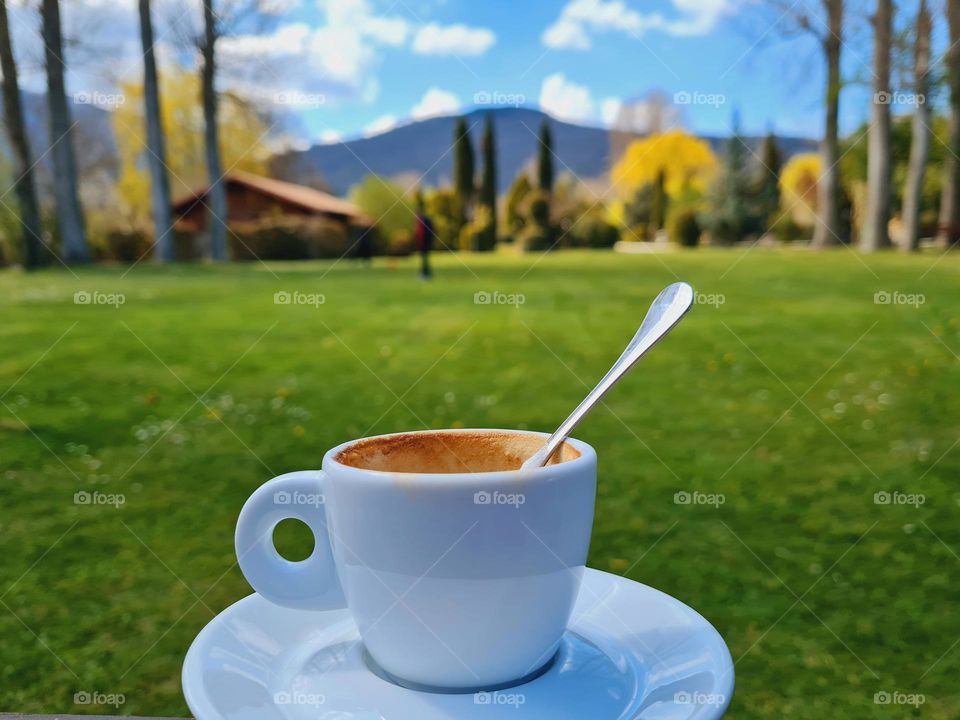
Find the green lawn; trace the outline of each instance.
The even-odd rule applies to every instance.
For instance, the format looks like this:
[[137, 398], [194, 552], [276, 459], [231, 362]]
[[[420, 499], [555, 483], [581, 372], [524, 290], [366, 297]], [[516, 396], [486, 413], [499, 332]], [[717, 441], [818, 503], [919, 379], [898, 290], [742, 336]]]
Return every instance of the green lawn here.
[[[620, 352], [655, 293], [678, 276], [723, 304], [701, 304], [576, 433], [600, 452], [599, 498], [589, 565], [652, 585], [695, 607], [720, 630], [738, 664], [733, 718], [956, 718], [960, 712], [960, 621], [957, 614], [960, 530], [960, 258], [755, 250], [640, 256], [571, 252], [545, 256], [439, 257], [433, 283], [416, 282], [413, 261], [362, 268], [347, 262], [259, 265], [108, 268], [0, 273], [0, 685], [0, 711], [184, 716], [178, 671], [190, 641], [213, 615], [251, 591], [234, 565], [233, 524], [243, 501], [258, 484], [283, 471], [315, 467], [326, 447], [363, 434], [457, 425], [553, 429]], [[874, 704], [877, 692], [923, 694], [921, 708]], [[322, 306], [274, 304], [277, 291], [324, 294]], [[74, 304], [79, 291], [125, 295], [121, 306]], [[117, 707], [74, 704], [76, 692], [124, 695]], [[520, 306], [473, 302], [479, 291], [524, 295]], [[923, 305], [874, 303], [880, 291], [923, 295]], [[924, 504], [877, 504], [877, 492], [923, 494]], [[675, 503], [682, 493], [723, 494], [720, 506]], [[122, 505], [74, 503], [78, 491], [120, 501]], [[283, 535], [284, 548], [303, 553], [301, 535]]]

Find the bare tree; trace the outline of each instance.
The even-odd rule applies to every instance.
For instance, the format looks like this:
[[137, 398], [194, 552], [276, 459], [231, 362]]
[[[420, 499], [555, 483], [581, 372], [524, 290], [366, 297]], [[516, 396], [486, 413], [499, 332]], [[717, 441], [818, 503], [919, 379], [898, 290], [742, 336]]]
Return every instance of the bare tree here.
[[845, 29], [845, 0], [811, 0], [807, 2], [796, 2], [792, 0], [767, 0], [762, 4], [768, 11], [762, 37], [769, 34], [771, 25], [778, 29], [780, 35], [790, 38], [803, 34], [815, 40], [820, 50], [826, 69], [824, 103], [824, 133], [820, 147], [822, 169], [817, 184], [817, 218], [813, 241], [815, 247], [824, 247], [837, 244], [845, 241], [840, 209], [841, 193], [839, 162], [839, 102], [843, 84], [841, 73], [841, 58]]
[[227, 259], [227, 204], [226, 187], [221, 181], [223, 176], [217, 123], [218, 101], [215, 88], [216, 66], [216, 42], [220, 34], [217, 16], [213, 8], [213, 0], [203, 0], [203, 34], [200, 48], [202, 57], [201, 72], [201, 88], [204, 122], [204, 137], [208, 179], [208, 191], [207, 195], [208, 213], [207, 227], [210, 259], [217, 261]]
[[58, 225], [63, 245], [63, 259], [69, 263], [89, 262], [90, 258], [86, 240], [84, 218], [78, 194], [77, 171], [72, 139], [72, 124], [65, 89], [65, 69], [59, 4], [59, 0], [42, 0], [41, 9], [42, 32], [47, 80], [47, 98], [49, 113], [51, 152], [54, 168], [54, 187]]
[[207, 165], [208, 187], [206, 202], [208, 209], [207, 229], [209, 240], [208, 256], [213, 260], [224, 260], [227, 256], [228, 210], [226, 189], [223, 183], [222, 161], [218, 127], [219, 106], [216, 84], [220, 63], [217, 48], [219, 40], [226, 36], [237, 33], [256, 34], [264, 31], [276, 17], [277, 6], [266, 0], [202, 0], [202, 27], [191, 40], [200, 55], [201, 94], [204, 122], [204, 140]]
[[[818, 182], [818, 221], [814, 233], [813, 244], [817, 247], [824, 247], [841, 243], [839, 152], [839, 98], [842, 87], [841, 72], [841, 56], [844, 10], [844, 0], [820, 0], [826, 15], [826, 32], [813, 31], [818, 35], [825, 57], [827, 73], [824, 136], [821, 147], [822, 172]], [[812, 28], [812, 22], [807, 18], [805, 27]]]
[[920, 229], [920, 210], [923, 185], [930, 144], [930, 111], [928, 103], [932, 23], [926, 0], [920, 0], [916, 22], [916, 33], [914, 49], [913, 81], [915, 108], [912, 118], [910, 155], [904, 191], [903, 220], [905, 231], [901, 250], [912, 251], [919, 249]]
[[174, 259], [172, 236], [171, 195], [166, 162], [166, 144], [161, 121], [160, 104], [150, 0], [139, 0], [140, 33], [143, 51], [144, 75], [144, 101], [149, 163], [151, 178], [151, 200], [154, 224], [154, 253], [157, 260], [163, 263]]
[[4, 106], [4, 118], [14, 158], [14, 184], [19, 206], [19, 217], [22, 229], [23, 261], [25, 267], [32, 268], [42, 264], [45, 259], [41, 237], [42, 230], [33, 171], [33, 163], [25, 125], [18, 80], [18, 73], [10, 36], [6, 0], [0, 0], [0, 68], [2, 72], [2, 90]]
[[951, 246], [957, 243], [960, 238], [960, 160], [958, 156], [960, 152], [960, 0], [945, 0], [948, 25], [948, 49], [946, 53], [946, 61], [949, 90], [948, 145], [949, 151], [945, 160], [943, 185], [939, 218], [938, 241], [942, 245]]
[[872, 20], [874, 35], [873, 97], [868, 138], [867, 201], [861, 245], [862, 250], [869, 252], [890, 246], [889, 226], [891, 183], [891, 118], [890, 105], [893, 99], [891, 91], [891, 54], [892, 48], [893, 6], [892, 0], [877, 0], [876, 12]]

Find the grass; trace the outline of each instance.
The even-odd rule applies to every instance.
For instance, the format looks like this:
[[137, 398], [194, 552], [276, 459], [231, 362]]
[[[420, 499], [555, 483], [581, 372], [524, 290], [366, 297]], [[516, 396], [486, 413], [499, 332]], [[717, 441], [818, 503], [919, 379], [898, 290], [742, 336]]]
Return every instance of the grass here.
[[[729, 716], [736, 718], [958, 717], [960, 705], [956, 576], [960, 573], [960, 358], [960, 257], [759, 251], [698, 251], [657, 257], [571, 252], [546, 257], [439, 257], [434, 282], [417, 283], [411, 260], [394, 270], [331, 263], [117, 268], [0, 273], [0, 554], [0, 711], [184, 716], [188, 712], [180, 694], [179, 667], [192, 638], [215, 614], [250, 591], [234, 564], [232, 533], [236, 514], [251, 490], [274, 474], [316, 466], [325, 448], [360, 435], [424, 427], [479, 426], [552, 429], [621, 351], [653, 295], [677, 275], [723, 304], [702, 304], [577, 431], [601, 457], [598, 505], [589, 564], [657, 587], [698, 609], [720, 630], [737, 662], [737, 690]], [[274, 304], [277, 291], [324, 294], [322, 306]], [[74, 304], [79, 291], [124, 294], [122, 306]], [[881, 692], [924, 695], [920, 708], [874, 704]], [[875, 292], [923, 293], [922, 305], [876, 304]], [[74, 704], [76, 692], [124, 695], [117, 707]], [[524, 294], [520, 305], [475, 304], [479, 291]], [[877, 504], [875, 492], [923, 494], [924, 504]], [[78, 491], [124, 497], [121, 506], [75, 504]], [[719, 505], [676, 503], [682, 492], [723, 495]], [[303, 554], [303, 537], [284, 534], [283, 548]]]

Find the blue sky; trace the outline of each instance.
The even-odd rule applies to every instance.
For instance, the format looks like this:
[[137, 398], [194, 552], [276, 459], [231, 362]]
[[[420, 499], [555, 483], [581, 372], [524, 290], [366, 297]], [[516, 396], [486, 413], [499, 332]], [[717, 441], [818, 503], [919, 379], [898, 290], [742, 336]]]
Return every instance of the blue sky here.
[[[682, 103], [668, 113], [668, 125], [678, 121], [696, 133], [728, 135], [736, 112], [744, 134], [760, 134], [772, 127], [777, 133], [817, 138], [822, 132], [823, 65], [815, 40], [802, 36], [787, 41], [770, 21], [773, 3], [755, 0], [396, 0], [258, 0], [269, 12], [262, 27], [238, 26], [219, 41], [219, 87], [241, 93], [263, 104], [297, 142], [332, 141], [376, 132], [414, 117], [458, 113], [490, 98], [498, 104], [520, 103], [543, 108], [558, 118], [599, 126], [625, 122], [618, 108], [634, 107], [641, 122], [651, 92]], [[79, 0], [64, 4], [65, 33], [87, 49], [69, 61], [68, 90], [74, 93], [110, 93], [121, 82], [142, 74], [135, 0]], [[867, 86], [871, 50], [865, 16], [851, 1], [843, 75], [854, 81], [841, 98], [841, 131], [849, 134], [867, 118], [872, 93]], [[197, 56], [182, 39], [199, 34], [199, 0], [153, 0], [161, 69], [174, 63], [196, 66]], [[11, 21], [26, 88], [41, 92], [44, 83], [35, 9], [16, 3]], [[942, 12], [937, 8], [935, 50], [945, 47]], [[820, 0], [785, 0], [790, 8], [819, 8]], [[898, 25], [910, 27], [912, 10], [901, 5]]]
[[[729, 134], [733, 112], [738, 110], [743, 132], [761, 133], [771, 126], [783, 134], [819, 136], [821, 129], [822, 64], [812, 39], [783, 40], [767, 29], [751, 6], [735, 0], [571, 0], [567, 2], [468, 2], [464, 0], [406, 0], [398, 1], [329, 0], [318, 2], [302, 2], [280, 19], [272, 31], [279, 34], [285, 24], [301, 22], [312, 28], [327, 28], [339, 14], [357, 28], [367, 23], [393, 23], [408, 36], [402, 43], [381, 28], [375, 37], [364, 36], [367, 54], [351, 89], [336, 83], [332, 92], [324, 89], [330, 77], [314, 77], [315, 87], [325, 94], [322, 106], [302, 108], [298, 119], [310, 138], [350, 137], [404, 121], [419, 107], [419, 115], [471, 106], [485, 96], [546, 106], [549, 111], [580, 123], [601, 125], [609, 121], [617, 102], [637, 100], [656, 90], [691, 101], [682, 107], [684, 125], [700, 133]], [[855, 86], [844, 94], [843, 128], [849, 132], [866, 118], [868, 92]], [[428, 52], [415, 41], [424, 27], [434, 27], [437, 47]], [[858, 72], [859, 61], [869, 62], [868, 50], [847, 53], [851, 74]], [[461, 28], [460, 42], [443, 43], [442, 35], [455, 27]]]

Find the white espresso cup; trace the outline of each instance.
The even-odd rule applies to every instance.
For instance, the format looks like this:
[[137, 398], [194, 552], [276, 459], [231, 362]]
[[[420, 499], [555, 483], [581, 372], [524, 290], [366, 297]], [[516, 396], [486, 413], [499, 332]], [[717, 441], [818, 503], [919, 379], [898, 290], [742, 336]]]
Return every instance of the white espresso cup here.
[[[420, 689], [453, 692], [505, 687], [533, 677], [548, 667], [557, 651], [581, 584], [593, 521], [596, 480], [596, 452], [587, 444], [569, 439], [547, 467], [520, 471], [519, 465], [546, 441], [545, 434], [521, 431], [468, 429], [401, 433], [348, 442], [326, 452], [320, 471], [293, 472], [274, 478], [257, 489], [242, 508], [236, 528], [236, 551], [242, 572], [258, 594], [281, 606], [319, 610], [348, 607], [375, 670], [397, 683]], [[316, 546], [308, 559], [293, 563], [280, 556], [272, 543], [273, 528], [287, 517], [301, 520], [312, 529]]]

